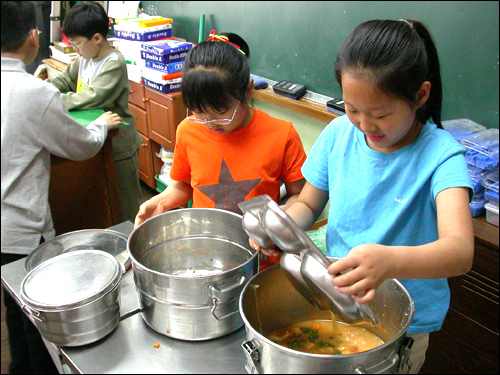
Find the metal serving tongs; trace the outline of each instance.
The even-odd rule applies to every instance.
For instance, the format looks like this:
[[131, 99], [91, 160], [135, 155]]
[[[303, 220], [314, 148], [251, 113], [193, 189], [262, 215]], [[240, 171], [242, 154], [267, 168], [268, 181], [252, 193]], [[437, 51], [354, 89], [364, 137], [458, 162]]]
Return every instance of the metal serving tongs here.
[[276, 245], [283, 250], [280, 262], [281, 267], [292, 284], [311, 304], [322, 310], [331, 310], [349, 324], [367, 324], [375, 327], [380, 325], [373, 312], [366, 304], [359, 304], [349, 295], [338, 292], [332, 284], [332, 276], [328, 274], [327, 269], [331, 262], [317, 247], [302, 229], [267, 195], [263, 195], [238, 204], [243, 213], [243, 230], [262, 248], [270, 248]]

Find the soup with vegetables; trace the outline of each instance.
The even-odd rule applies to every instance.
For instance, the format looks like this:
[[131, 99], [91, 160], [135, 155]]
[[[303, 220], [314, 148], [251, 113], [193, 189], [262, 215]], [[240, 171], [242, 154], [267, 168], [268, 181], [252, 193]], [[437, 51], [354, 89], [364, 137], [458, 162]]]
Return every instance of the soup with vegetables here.
[[374, 348], [383, 344], [383, 341], [376, 335], [362, 327], [354, 326], [339, 322], [332, 323], [332, 321], [326, 320], [309, 320], [290, 325], [276, 331], [267, 336], [271, 341], [288, 348], [307, 353], [318, 354], [352, 354], [369, 350]]

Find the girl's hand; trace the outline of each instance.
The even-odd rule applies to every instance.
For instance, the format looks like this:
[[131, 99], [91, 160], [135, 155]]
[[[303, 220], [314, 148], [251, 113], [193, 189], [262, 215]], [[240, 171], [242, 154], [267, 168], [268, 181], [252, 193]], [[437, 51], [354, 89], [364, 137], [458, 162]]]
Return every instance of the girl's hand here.
[[390, 273], [395, 257], [394, 251], [391, 247], [374, 244], [365, 244], [353, 248], [346, 257], [339, 260], [332, 264], [328, 268], [328, 272], [333, 275], [352, 269], [351, 271], [345, 273], [332, 278], [332, 282], [339, 292], [352, 295], [355, 300], [359, 303], [368, 303], [372, 301], [375, 295], [376, 290], [381, 283], [390, 277]]
[[155, 197], [145, 202], [140, 206], [139, 211], [135, 219], [134, 228], [136, 228], [145, 221], [150, 218], [157, 215], [167, 211], [169, 209], [162, 204], [162, 200]]
[[108, 111], [101, 115], [98, 119], [102, 119], [103, 120], [108, 124], [108, 128], [111, 129], [117, 126], [124, 124], [124, 120], [119, 116], [115, 113]]
[[251, 239], [253, 238], [249, 238], [249, 243], [251, 248], [255, 249], [257, 251], [261, 251], [264, 255], [269, 256], [275, 256], [279, 255], [279, 251], [274, 249], [262, 249], [256, 242]]

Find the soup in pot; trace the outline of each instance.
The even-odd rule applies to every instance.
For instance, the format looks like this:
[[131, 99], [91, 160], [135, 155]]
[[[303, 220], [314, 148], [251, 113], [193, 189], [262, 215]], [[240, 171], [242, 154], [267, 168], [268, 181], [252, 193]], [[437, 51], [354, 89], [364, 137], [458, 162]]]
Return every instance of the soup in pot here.
[[358, 326], [353, 326], [340, 322], [333, 322], [329, 320], [309, 320], [289, 325], [274, 332], [266, 337], [276, 343], [291, 349], [307, 353], [318, 354], [353, 354], [369, 350], [379, 346], [384, 343], [378, 336], [362, 327]]

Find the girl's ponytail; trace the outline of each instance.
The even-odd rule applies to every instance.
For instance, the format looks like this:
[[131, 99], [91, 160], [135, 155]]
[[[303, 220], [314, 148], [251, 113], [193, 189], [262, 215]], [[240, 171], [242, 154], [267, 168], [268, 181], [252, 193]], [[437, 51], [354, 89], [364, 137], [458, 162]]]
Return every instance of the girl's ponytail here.
[[427, 64], [428, 66], [427, 79], [431, 84], [430, 96], [426, 104], [417, 111], [417, 117], [419, 121], [424, 122], [430, 117], [432, 117], [434, 123], [440, 128], [442, 128], [441, 121], [442, 97], [442, 85], [439, 59], [436, 47], [431, 36], [425, 26], [419, 22], [411, 20], [411, 22], [415, 30], [424, 42], [427, 55]]

